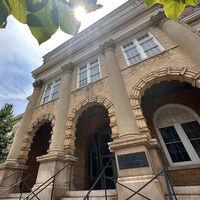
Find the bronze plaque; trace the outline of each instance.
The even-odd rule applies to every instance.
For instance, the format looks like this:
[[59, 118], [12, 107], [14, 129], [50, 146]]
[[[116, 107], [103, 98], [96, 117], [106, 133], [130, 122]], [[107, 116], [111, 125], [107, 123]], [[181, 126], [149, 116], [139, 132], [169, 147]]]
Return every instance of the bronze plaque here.
[[120, 169], [126, 169], [135, 168], [148, 167], [149, 165], [145, 152], [139, 152], [135, 153], [121, 155], [118, 155], [117, 157], [119, 168]]

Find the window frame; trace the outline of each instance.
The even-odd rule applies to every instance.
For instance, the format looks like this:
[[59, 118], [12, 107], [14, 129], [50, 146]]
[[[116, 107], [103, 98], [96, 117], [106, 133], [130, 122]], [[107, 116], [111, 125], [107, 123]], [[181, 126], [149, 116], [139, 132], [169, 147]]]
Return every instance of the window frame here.
[[[81, 88], [91, 83], [93, 83], [97, 81], [101, 78], [101, 69], [100, 62], [99, 58], [96, 58], [96, 59], [92, 59], [92, 60], [85, 63], [78, 67], [77, 72], [77, 88]], [[90, 66], [90, 63], [95, 61], [97, 60], [98, 64], [99, 74], [99, 79], [96, 80], [91, 82]], [[86, 66], [87, 74], [87, 84], [80, 86], [80, 77], [79, 79], [80, 69], [85, 66]]]
[[[160, 53], [165, 49], [164, 47], [153, 34], [149, 31], [145, 32], [139, 34], [135, 37], [130, 40], [129, 41], [129, 42], [124, 43], [121, 47], [123, 54], [127, 64], [128, 64], [128, 66], [134, 65], [143, 61], [146, 59], [150, 58]], [[139, 44], [138, 39], [139, 38], [145, 35], [145, 34], [149, 34], [149, 35], [158, 46], [160, 50], [160, 52], [152, 56], [148, 56], [145, 52], [141, 45]], [[134, 42], [132, 43], [136, 45], [136, 48], [139, 53], [141, 57], [141, 61], [139, 61], [135, 63], [130, 63], [130, 62], [127, 57], [126, 53], [124, 49], [124, 46], [128, 44], [128, 43], [132, 42]]]
[[[62, 79], [58, 78], [50, 82], [46, 83], [45, 88], [44, 86], [43, 94], [41, 99], [41, 103], [39, 104], [43, 104], [47, 103], [52, 100], [59, 98], [60, 88], [61, 80]], [[60, 82], [59, 85], [58, 96], [54, 98], [52, 98], [53, 96], [53, 90], [55, 85], [58, 80]], [[47, 88], [50, 84], [51, 86], [50, 87], [50, 91], [48, 100], [45, 102], [44, 103], [45, 92], [47, 89]]]
[[[155, 113], [153, 119], [155, 129], [159, 139], [164, 151], [170, 166], [179, 166], [195, 164], [200, 164], [200, 159], [196, 151], [192, 145], [192, 144], [190, 141], [181, 125], [182, 123], [186, 123], [194, 121], [197, 121], [200, 125], [200, 119], [198, 115], [191, 109], [185, 106], [178, 104], [166, 104], [168, 105], [161, 106]], [[189, 156], [191, 160], [192, 161], [178, 162], [173, 162], [170, 155], [162, 136], [159, 129], [167, 127], [168, 126], [173, 126], [175, 129], [181, 141]], [[183, 120], [181, 122], [177, 123], [170, 124], [165, 126], [161, 126], [155, 127], [155, 121], [157, 117], [161, 110], [162, 110], [168, 107], [178, 107], [183, 109], [189, 112], [193, 115], [194, 118], [193, 119]]]

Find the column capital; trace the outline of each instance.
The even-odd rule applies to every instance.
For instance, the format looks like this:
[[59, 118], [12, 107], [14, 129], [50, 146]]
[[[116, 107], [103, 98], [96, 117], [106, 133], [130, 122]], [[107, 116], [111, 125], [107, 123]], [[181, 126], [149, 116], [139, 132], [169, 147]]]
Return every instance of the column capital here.
[[65, 73], [65, 72], [68, 73], [72, 73], [73, 68], [74, 66], [72, 62], [70, 60], [70, 62], [66, 64], [61, 66], [61, 70]]
[[42, 86], [44, 82], [40, 79], [36, 80], [33, 84], [33, 87], [36, 88], [38, 88]]
[[153, 27], [161, 27], [163, 23], [167, 20], [167, 18], [164, 12], [165, 11], [160, 11], [155, 15], [151, 16], [150, 20], [152, 23]]
[[110, 39], [110, 40], [106, 42], [101, 45], [100, 44], [100, 48], [102, 51], [104, 53], [108, 51], [113, 51], [114, 53], [115, 49], [115, 44], [113, 39]]

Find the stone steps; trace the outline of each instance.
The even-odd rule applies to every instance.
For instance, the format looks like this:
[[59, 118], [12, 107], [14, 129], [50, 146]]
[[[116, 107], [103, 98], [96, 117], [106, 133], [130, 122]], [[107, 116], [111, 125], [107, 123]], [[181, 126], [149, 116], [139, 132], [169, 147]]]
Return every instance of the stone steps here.
[[[9, 197], [4, 198], [6, 197], [2, 197], [2, 199], [0, 196], [0, 199], [3, 200], [19, 200], [20, 198], [21, 193], [20, 195], [20, 193], [12, 193], [7, 196]], [[22, 192], [21, 200], [27, 196], [29, 194], [27, 193], [23, 193]]]
[[[89, 191], [68, 191], [64, 194], [66, 195], [59, 200], [83, 200], [83, 199], [87, 193]], [[90, 194], [90, 198], [88, 199], [93, 200], [105, 200], [105, 191], [103, 190], [93, 190]], [[117, 200], [117, 197], [116, 190], [107, 190], [108, 200]]]

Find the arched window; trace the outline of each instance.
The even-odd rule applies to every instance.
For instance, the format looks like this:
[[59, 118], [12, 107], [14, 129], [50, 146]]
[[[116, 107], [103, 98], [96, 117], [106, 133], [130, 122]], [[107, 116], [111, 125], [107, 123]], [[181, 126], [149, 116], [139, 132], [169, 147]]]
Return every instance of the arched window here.
[[156, 112], [154, 116], [154, 126], [156, 130], [161, 143], [168, 159], [169, 163], [173, 166], [179, 165], [194, 164], [200, 163], [200, 119], [198, 115], [194, 111], [189, 108], [182, 105], [174, 104], [169, 104], [159, 108]]

